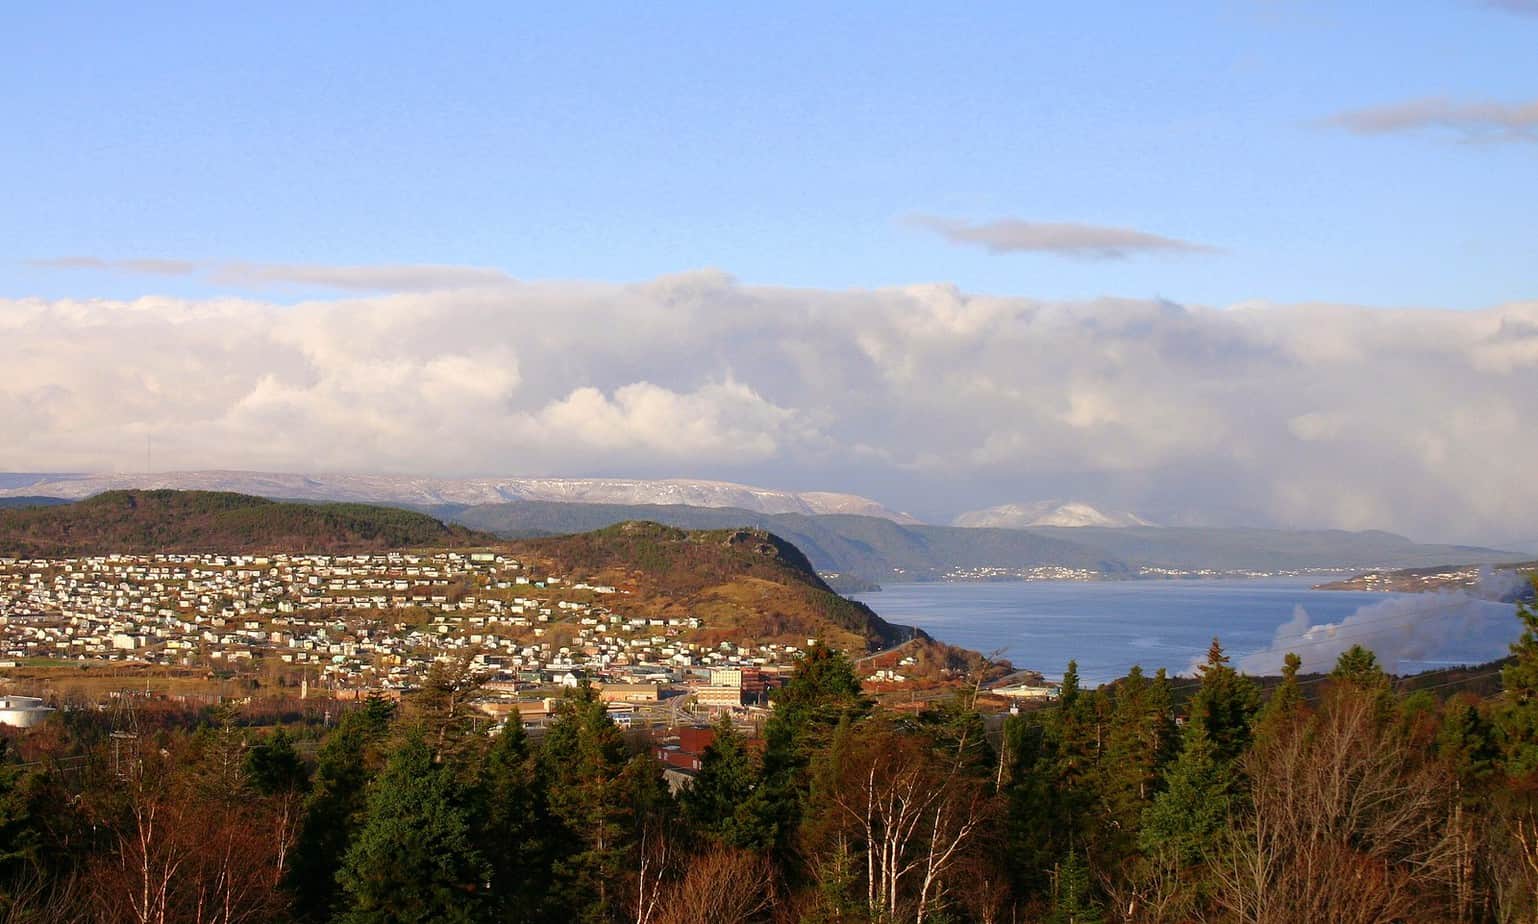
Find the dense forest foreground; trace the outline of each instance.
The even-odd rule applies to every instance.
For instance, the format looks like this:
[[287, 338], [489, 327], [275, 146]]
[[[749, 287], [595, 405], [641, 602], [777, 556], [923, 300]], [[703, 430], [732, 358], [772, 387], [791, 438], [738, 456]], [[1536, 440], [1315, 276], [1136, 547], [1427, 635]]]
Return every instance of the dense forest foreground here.
[[537, 740], [515, 723], [496, 733], [466, 705], [474, 678], [447, 661], [400, 704], [374, 698], [317, 723], [231, 704], [205, 709], [68, 708], [27, 732], [7, 730], [0, 776], [0, 922], [493, 922], [929, 922], [1513, 922], [1538, 920], [1538, 610], [1519, 609], [1525, 629], [1489, 698], [1433, 684], [1405, 694], [1365, 648], [1348, 650], [1328, 677], [1300, 679], [1295, 656], [1269, 696], [1230, 667], [1217, 641], [1183, 703], [1167, 677], [1134, 671], [1097, 691], [1081, 689], [1071, 664], [1056, 703], [988, 729], [965, 692], [916, 714], [878, 710], [864, 695], [845, 654], [815, 646], [757, 729], [721, 722], [691, 784], [672, 793], [648, 744], [614, 726], [593, 689], [572, 690]]

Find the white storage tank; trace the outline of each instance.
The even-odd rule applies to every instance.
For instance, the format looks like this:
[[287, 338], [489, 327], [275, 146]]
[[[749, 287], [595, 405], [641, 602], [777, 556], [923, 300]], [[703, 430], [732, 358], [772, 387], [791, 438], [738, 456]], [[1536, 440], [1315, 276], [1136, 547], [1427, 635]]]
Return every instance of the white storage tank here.
[[23, 728], [29, 728], [41, 723], [54, 710], [50, 707], [46, 706], [41, 698], [24, 696], [6, 695], [0, 697], [0, 724]]

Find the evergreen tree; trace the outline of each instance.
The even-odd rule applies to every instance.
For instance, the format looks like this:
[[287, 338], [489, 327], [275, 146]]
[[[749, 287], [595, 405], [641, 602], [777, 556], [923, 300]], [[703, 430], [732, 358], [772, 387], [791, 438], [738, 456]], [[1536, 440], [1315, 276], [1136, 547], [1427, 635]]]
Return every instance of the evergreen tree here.
[[1006, 839], [1015, 886], [1024, 897], [1044, 894], [1050, 884], [1048, 873], [1067, 845], [1069, 825], [1056, 783], [1056, 743], [1054, 730], [1042, 711], [1006, 718], [1003, 731], [1003, 747], [1006, 758], [1003, 780], [1006, 810]]
[[345, 855], [366, 804], [366, 784], [372, 770], [377, 766], [377, 748], [388, 730], [394, 714], [393, 704], [374, 696], [360, 709], [346, 713], [319, 750], [314, 777], [288, 877], [290, 888], [294, 891], [296, 912], [299, 917], [319, 920], [329, 917], [336, 897], [338, 861]]
[[1260, 713], [1256, 729], [1257, 737], [1271, 740], [1292, 724], [1303, 714], [1305, 704], [1297, 676], [1301, 666], [1301, 658], [1295, 653], [1290, 652], [1285, 655], [1281, 674], [1282, 680]]
[[495, 738], [481, 761], [474, 794], [476, 807], [475, 844], [490, 866], [490, 898], [501, 921], [532, 921], [543, 899], [548, 864], [549, 809], [523, 726], [514, 715]]
[[812, 755], [826, 747], [835, 729], [843, 722], [869, 713], [872, 703], [864, 697], [852, 663], [842, 652], [817, 643], [799, 660], [790, 681], [772, 696], [773, 711], [765, 726], [765, 750], [762, 762], [761, 784], [754, 791], [747, 810], [753, 817], [749, 825], [756, 835], [770, 835], [777, 847], [787, 847], [800, 823], [808, 795], [809, 776], [807, 769]]
[[1173, 691], [1165, 668], [1160, 667], [1156, 672], [1149, 688], [1149, 709], [1155, 724], [1154, 730], [1158, 751], [1157, 765], [1161, 770], [1169, 765], [1178, 755], [1180, 743], [1179, 727], [1176, 721]]
[[1080, 809], [1094, 800], [1091, 788], [1101, 746], [1099, 696], [1084, 692], [1080, 687], [1076, 661], [1070, 660], [1060, 689], [1058, 707], [1053, 713], [1056, 754], [1056, 784], [1070, 803], [1070, 818], [1078, 818]]
[[1390, 680], [1378, 662], [1375, 653], [1359, 644], [1355, 644], [1339, 656], [1335, 667], [1329, 676], [1334, 682], [1351, 684], [1362, 690], [1379, 691], [1389, 688]]
[[1102, 831], [1099, 841], [1105, 846], [1104, 859], [1109, 862], [1121, 861], [1135, 847], [1141, 814], [1155, 794], [1162, 766], [1161, 759], [1165, 744], [1161, 708], [1154, 695], [1153, 685], [1135, 665], [1126, 677], [1116, 683], [1111, 696], [1113, 711], [1110, 719], [1104, 758], [1100, 763], [1096, 786], [1099, 796], [1099, 825]]
[[269, 795], [303, 789], [309, 778], [303, 762], [294, 748], [292, 737], [280, 726], [264, 741], [257, 742], [248, 750], [245, 763], [245, 775], [252, 788], [260, 794]]
[[1215, 844], [1218, 836], [1227, 825], [1234, 802], [1232, 769], [1216, 759], [1214, 747], [1205, 737], [1195, 736], [1188, 740], [1180, 756], [1165, 775], [1163, 790], [1143, 814], [1138, 845], [1148, 856], [1170, 851], [1184, 866], [1196, 865]]
[[931, 708], [919, 714], [920, 728], [934, 740], [936, 748], [951, 752], [961, 764], [970, 770], [988, 776], [994, 772], [996, 755], [987, 738], [985, 722], [974, 704], [972, 691], [962, 689], [939, 701]]
[[[1516, 609], [1523, 628], [1522, 636], [1509, 647], [1513, 660], [1502, 671], [1502, 684], [1505, 696], [1497, 718], [1504, 745], [1506, 770], [1511, 777], [1526, 778], [1538, 774], [1538, 604], [1527, 602]], [[1538, 578], [1534, 578], [1535, 588], [1538, 588]]]
[[1080, 688], [1076, 661], [1068, 662], [1055, 707], [1015, 717], [1005, 722], [1005, 751], [1009, 758], [1004, 777], [1008, 822], [1008, 843], [1018, 888], [1026, 895], [1043, 893], [1049, 884], [1047, 876], [1054, 863], [1073, 847], [1082, 850], [1086, 841], [1092, 841], [1096, 825], [1094, 776], [1097, 756], [1095, 698]]
[[1336, 665], [1329, 675], [1330, 682], [1324, 692], [1324, 699], [1328, 701], [1341, 697], [1360, 695], [1369, 697], [1374, 704], [1376, 720], [1386, 725], [1396, 719], [1396, 703], [1391, 679], [1383, 669], [1372, 651], [1360, 645], [1353, 645], [1338, 657]]
[[1501, 754], [1495, 725], [1476, 704], [1461, 700], [1449, 703], [1445, 709], [1436, 742], [1437, 755], [1450, 770], [1456, 783], [1460, 798], [1467, 800], [1481, 799], [1492, 776], [1498, 768]]
[[1164, 850], [1173, 851], [1184, 864], [1195, 864], [1213, 845], [1234, 807], [1244, 798], [1245, 784], [1240, 761], [1251, 744], [1253, 721], [1259, 709], [1259, 691], [1254, 682], [1231, 669], [1217, 639], [1213, 640], [1206, 663], [1199, 668], [1200, 686], [1192, 698], [1181, 753], [1165, 774], [1164, 789], [1144, 813], [1139, 841], [1144, 852], [1151, 854]]
[[1078, 851], [1069, 850], [1058, 867], [1052, 913], [1045, 919], [1050, 924], [1100, 924], [1104, 919], [1102, 911], [1094, 897], [1094, 891], [1089, 869]]
[[583, 922], [603, 922], [616, 911], [621, 900], [616, 884], [625, 872], [628, 849], [634, 840], [635, 807], [623, 775], [628, 764], [623, 739], [594, 690], [586, 683], [561, 699], [539, 750], [540, 783], [548, 798], [551, 816], [559, 828], [552, 834], [554, 854], [547, 915]]
[[694, 828], [732, 846], [750, 848], [770, 847], [773, 832], [763, 827], [747, 808], [751, 797], [759, 782], [758, 774], [743, 738], [726, 715], [716, 724], [714, 739], [702, 755], [700, 769], [691, 785], [682, 794], [680, 800], [684, 816]]
[[[16, 765], [11, 758], [11, 747], [8, 739], [0, 736], [0, 878], [6, 878], [38, 860], [41, 846], [41, 837], [33, 810], [34, 778], [23, 768]], [[0, 912], [5, 908], [4, 895], [0, 890]]]
[[489, 723], [485, 716], [471, 705], [471, 699], [480, 690], [482, 678], [477, 676], [471, 667], [471, 654], [459, 658], [434, 660], [420, 686], [408, 699], [408, 717], [418, 723], [439, 760], [451, 763], [457, 770], [464, 771], [471, 767], [470, 755], [484, 739], [483, 733]]
[[1209, 650], [1207, 660], [1198, 670], [1200, 685], [1190, 702], [1186, 736], [1188, 741], [1195, 737], [1202, 737], [1210, 747], [1212, 759], [1220, 765], [1234, 766], [1248, 748], [1252, 737], [1252, 725], [1260, 707], [1260, 693], [1257, 685], [1231, 668], [1218, 640], [1214, 638]]
[[337, 919], [345, 924], [413, 924], [420, 922], [467, 922], [487, 919], [483, 887], [492, 870], [473, 845], [465, 795], [447, 766], [440, 765], [418, 731], [413, 730], [391, 757], [372, 786], [368, 799], [367, 820], [348, 850], [337, 878], [345, 894], [345, 911]]
[[248, 781], [246, 774], [248, 759], [244, 730], [237, 724], [238, 712], [233, 704], [221, 704], [211, 708], [207, 723], [200, 726], [192, 739], [193, 751], [196, 756], [193, 772], [193, 781], [202, 796], [215, 801], [238, 801], [246, 790]]

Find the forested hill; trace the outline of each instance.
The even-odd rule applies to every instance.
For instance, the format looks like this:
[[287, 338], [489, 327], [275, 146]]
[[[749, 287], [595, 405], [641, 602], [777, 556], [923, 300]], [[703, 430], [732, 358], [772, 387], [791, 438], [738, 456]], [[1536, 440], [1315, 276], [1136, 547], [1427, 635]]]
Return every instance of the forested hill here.
[[70, 502], [60, 498], [37, 496], [7, 496], [0, 498], [0, 509], [11, 509], [65, 505]]
[[916, 631], [889, 623], [866, 606], [836, 594], [817, 574], [805, 555], [789, 542], [760, 529], [733, 529], [690, 532], [651, 522], [627, 522], [585, 534], [514, 542], [513, 553], [575, 579], [627, 589], [627, 609], [703, 617], [707, 631], [720, 635], [719, 640], [793, 640], [799, 645], [812, 636], [851, 650], [888, 647], [908, 640]]
[[229, 492], [113, 491], [69, 505], [0, 510], [0, 555], [21, 557], [108, 554], [285, 552], [298, 553], [348, 553], [412, 547], [460, 547], [486, 544], [495, 539], [456, 525], [448, 525], [423, 514], [398, 509], [356, 504], [316, 504], [286, 503]]

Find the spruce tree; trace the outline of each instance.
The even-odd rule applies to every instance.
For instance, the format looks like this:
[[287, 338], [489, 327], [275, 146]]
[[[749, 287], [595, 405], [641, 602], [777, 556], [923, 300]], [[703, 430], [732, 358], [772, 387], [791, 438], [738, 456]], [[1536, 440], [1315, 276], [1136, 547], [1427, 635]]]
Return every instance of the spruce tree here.
[[1253, 723], [1260, 707], [1260, 690], [1253, 681], [1232, 669], [1218, 639], [1214, 638], [1208, 652], [1207, 660], [1198, 670], [1200, 685], [1190, 703], [1186, 734], [1187, 741], [1199, 736], [1210, 745], [1212, 759], [1221, 765], [1233, 766], [1249, 747]]
[[1150, 856], [1166, 852], [1173, 854], [1183, 866], [1196, 865], [1215, 846], [1217, 838], [1228, 822], [1235, 801], [1233, 770], [1216, 759], [1214, 747], [1205, 737], [1195, 736], [1189, 738], [1181, 755], [1165, 774], [1163, 790], [1142, 815], [1138, 846]]
[[1095, 898], [1090, 872], [1079, 851], [1069, 850], [1057, 868], [1054, 897], [1051, 914], [1046, 918], [1047, 924], [1101, 924], [1105, 917]]
[[771, 696], [772, 712], [765, 726], [765, 749], [762, 761], [761, 784], [755, 789], [747, 810], [754, 818], [748, 823], [756, 833], [771, 832], [776, 847], [787, 848], [805, 809], [810, 777], [807, 770], [812, 755], [826, 747], [839, 723], [868, 714], [873, 704], [863, 694], [852, 663], [842, 652], [817, 643], [800, 659], [789, 682]]
[[1488, 783], [1499, 766], [1501, 754], [1495, 725], [1475, 703], [1459, 700], [1449, 703], [1445, 708], [1436, 743], [1437, 755], [1451, 771], [1461, 799], [1472, 800], [1481, 798]]
[[474, 792], [476, 809], [474, 832], [476, 845], [490, 866], [490, 899], [501, 921], [531, 921], [543, 898], [548, 868], [549, 812], [523, 726], [515, 715], [495, 738], [481, 760]]
[[628, 761], [622, 735], [591, 687], [585, 684], [562, 698], [539, 749], [539, 774], [556, 828], [552, 833], [553, 861], [547, 913], [551, 918], [595, 923], [607, 920], [618, 908], [622, 898], [616, 885], [626, 871], [627, 853], [635, 834], [634, 804], [623, 775]]
[[1155, 723], [1153, 730], [1158, 754], [1157, 765], [1162, 772], [1178, 755], [1180, 743], [1180, 733], [1175, 714], [1174, 696], [1166, 669], [1161, 667], [1156, 671], [1148, 692], [1150, 713]]
[[1329, 676], [1334, 682], [1351, 684], [1362, 690], [1379, 691], [1386, 689], [1390, 683], [1390, 679], [1383, 670], [1374, 653], [1360, 644], [1355, 644], [1340, 655], [1334, 668]]
[[1095, 698], [1081, 690], [1076, 661], [1069, 661], [1054, 707], [1007, 719], [1004, 731], [1004, 748], [1009, 760], [1003, 777], [1007, 810], [1009, 850], [1017, 885], [1025, 895], [1045, 892], [1053, 865], [1074, 845], [1082, 850], [1085, 843], [1092, 840], [1096, 825], [1094, 813], [1097, 746], [1095, 735]]
[[1135, 846], [1141, 814], [1156, 791], [1161, 765], [1163, 717], [1153, 695], [1152, 685], [1138, 666], [1134, 666], [1125, 677], [1115, 684], [1110, 698], [1113, 706], [1103, 761], [1099, 765], [1096, 786], [1099, 796], [1099, 824], [1103, 832], [1099, 839], [1108, 849], [1106, 860], [1121, 860]]
[[754, 762], [741, 735], [726, 715], [715, 726], [715, 738], [702, 755], [700, 769], [692, 783], [682, 794], [680, 800], [684, 816], [695, 829], [731, 846], [750, 848], [767, 847], [773, 842], [773, 832], [762, 825], [746, 808], [759, 781]]
[[1101, 746], [1097, 696], [1083, 691], [1080, 687], [1076, 661], [1070, 660], [1060, 689], [1058, 707], [1053, 713], [1057, 755], [1057, 783], [1078, 807], [1092, 800], [1089, 790]]
[[[1517, 615], [1523, 627], [1521, 637], [1509, 647], [1514, 660], [1503, 669], [1501, 674], [1504, 697], [1497, 719], [1503, 741], [1507, 774], [1515, 778], [1528, 778], [1538, 774], [1538, 604], [1530, 602], [1517, 607]], [[1533, 583], [1538, 589], [1538, 577]]]
[[245, 775], [251, 787], [260, 794], [267, 795], [302, 790], [308, 782], [308, 775], [302, 760], [293, 746], [293, 738], [280, 726], [266, 740], [257, 742], [248, 749], [245, 764]]
[[1256, 724], [1256, 737], [1267, 740], [1273, 740], [1283, 731], [1289, 727], [1304, 713], [1304, 700], [1297, 676], [1301, 666], [1301, 658], [1295, 653], [1290, 652], [1285, 655], [1282, 670], [1282, 680], [1262, 709]]
[[[41, 838], [33, 808], [34, 778], [23, 768], [16, 765], [11, 758], [10, 741], [0, 736], [0, 875], [14, 874], [25, 866], [36, 862], [39, 858]], [[5, 908], [4, 893], [0, 890], [0, 912]]]
[[472, 842], [466, 797], [449, 767], [439, 764], [418, 730], [412, 730], [392, 755], [370, 789], [366, 821], [349, 848], [337, 877], [344, 893], [344, 911], [337, 919], [344, 924], [414, 924], [430, 922], [470, 922], [488, 919], [484, 887], [492, 871]]
[[1213, 845], [1233, 809], [1243, 800], [1246, 786], [1240, 762], [1251, 743], [1253, 721], [1259, 709], [1259, 691], [1254, 682], [1231, 669], [1217, 639], [1213, 640], [1206, 663], [1199, 668], [1200, 686], [1192, 698], [1181, 753], [1165, 774], [1163, 790], [1143, 815], [1140, 845], [1147, 854], [1170, 849], [1186, 864], [1195, 864]]
[[394, 713], [393, 704], [373, 696], [362, 708], [346, 713], [319, 749], [314, 777], [288, 875], [288, 884], [294, 893], [296, 913], [300, 917], [318, 921], [329, 917], [336, 897], [338, 861], [345, 855], [366, 804], [365, 784], [378, 762], [377, 748], [387, 732]]

